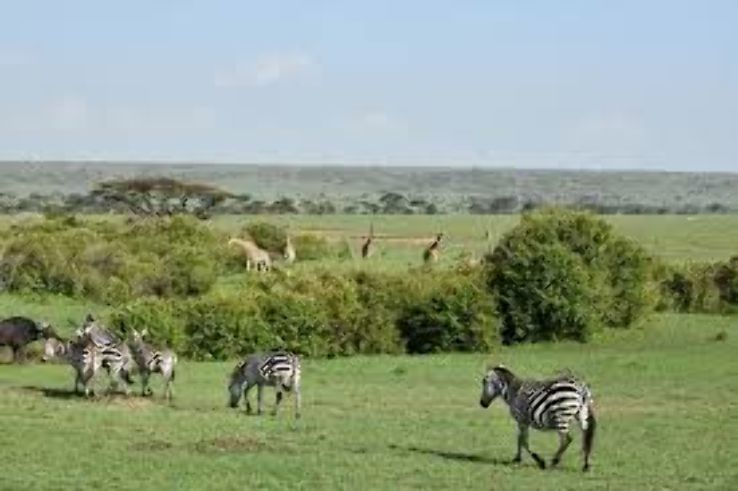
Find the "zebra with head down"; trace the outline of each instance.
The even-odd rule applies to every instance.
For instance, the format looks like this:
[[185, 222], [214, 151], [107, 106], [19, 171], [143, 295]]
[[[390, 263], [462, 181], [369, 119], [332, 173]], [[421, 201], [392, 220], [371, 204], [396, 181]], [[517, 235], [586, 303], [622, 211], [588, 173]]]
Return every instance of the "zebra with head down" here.
[[271, 352], [251, 354], [235, 366], [230, 378], [228, 388], [230, 395], [230, 407], [237, 408], [242, 395], [245, 399], [247, 413], [251, 413], [252, 409], [247, 395], [252, 387], [257, 386], [257, 413], [262, 414], [263, 386], [274, 386], [276, 391], [276, 400], [272, 415], [276, 415], [283, 396], [283, 392], [293, 392], [295, 401], [295, 417], [300, 418], [301, 402], [300, 382], [301, 376], [300, 360], [297, 355], [282, 351], [275, 351]]

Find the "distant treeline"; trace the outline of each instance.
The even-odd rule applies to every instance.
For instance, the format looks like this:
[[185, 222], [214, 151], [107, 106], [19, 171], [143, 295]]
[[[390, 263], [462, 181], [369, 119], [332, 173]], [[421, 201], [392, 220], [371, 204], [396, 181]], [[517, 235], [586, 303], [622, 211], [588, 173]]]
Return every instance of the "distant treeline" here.
[[334, 214], [433, 214], [456, 213], [483, 214], [513, 214], [553, 205], [562, 206], [604, 214], [679, 214], [726, 213], [738, 211], [733, 205], [717, 202], [687, 202], [677, 196], [673, 202], [658, 205], [634, 202], [624, 199], [620, 202], [609, 195], [606, 201], [594, 196], [580, 196], [568, 201], [564, 198], [552, 200], [533, 195], [470, 196], [449, 200], [447, 196], [440, 197], [437, 201], [424, 197], [411, 196], [396, 192], [386, 192], [371, 196], [366, 194], [352, 198], [343, 197], [339, 202], [325, 196], [314, 198], [284, 196], [273, 200], [254, 199], [250, 194], [231, 193], [210, 185], [158, 177], [114, 180], [101, 183], [88, 193], [55, 193], [47, 195], [38, 193], [22, 196], [0, 192], [0, 213], [11, 214], [24, 212], [92, 214], [125, 213], [168, 215], [185, 213], [203, 217], [220, 214], [309, 214], [313, 215]]

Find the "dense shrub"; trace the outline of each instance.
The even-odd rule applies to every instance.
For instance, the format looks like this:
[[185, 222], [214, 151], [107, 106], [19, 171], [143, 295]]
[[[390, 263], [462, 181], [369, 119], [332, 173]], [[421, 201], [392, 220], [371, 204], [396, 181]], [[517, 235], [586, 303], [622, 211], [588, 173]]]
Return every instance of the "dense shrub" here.
[[492, 314], [492, 301], [484, 287], [484, 283], [477, 275], [445, 274], [441, 275], [428, 272], [422, 275], [419, 283], [432, 286], [420, 289], [402, 308], [398, 320], [398, 327], [405, 344], [406, 351], [410, 353], [424, 353], [458, 351], [487, 351], [496, 344], [497, 327]]
[[323, 237], [312, 234], [301, 234], [292, 239], [293, 244], [295, 248], [297, 259], [301, 261], [312, 260], [318, 260], [333, 257], [337, 257], [339, 253], [338, 249], [331, 244]]
[[180, 296], [198, 295], [208, 291], [215, 282], [225, 256], [222, 242], [217, 235], [192, 217], [182, 217], [138, 220], [122, 225], [85, 223], [69, 217], [50, 220], [12, 229], [0, 261], [0, 284], [5, 290], [47, 292], [73, 296], [78, 295], [114, 304], [139, 295]]
[[139, 332], [146, 328], [149, 334], [147, 337], [154, 345], [170, 347], [181, 354], [187, 346], [187, 338], [184, 327], [183, 319], [180, 310], [173, 301], [150, 297], [137, 300], [132, 303], [117, 309], [110, 314], [108, 318], [110, 328], [123, 336], [127, 336], [133, 328]]
[[659, 293], [658, 310], [671, 310], [679, 312], [717, 313], [724, 311], [726, 307], [721, 297], [721, 292], [715, 281], [716, 273], [719, 269], [719, 265], [708, 263], [697, 263], [692, 262], [683, 264], [659, 265], [653, 278], [658, 283]]
[[501, 332], [504, 343], [512, 342], [566, 339], [586, 340], [592, 331], [600, 325], [627, 327], [649, 310], [652, 300], [649, 284], [650, 259], [638, 244], [616, 235], [608, 223], [587, 213], [553, 209], [548, 209], [523, 215], [520, 224], [504, 236], [493, 252], [487, 257], [489, 286], [497, 300], [497, 309], [502, 325]]
[[738, 306], [738, 256], [734, 256], [728, 261], [717, 265], [714, 275], [714, 281], [719, 291], [720, 299], [731, 307]]
[[243, 232], [255, 242], [259, 247], [268, 251], [282, 251], [286, 244], [287, 233], [284, 229], [271, 223], [258, 221], [250, 223], [244, 228]]

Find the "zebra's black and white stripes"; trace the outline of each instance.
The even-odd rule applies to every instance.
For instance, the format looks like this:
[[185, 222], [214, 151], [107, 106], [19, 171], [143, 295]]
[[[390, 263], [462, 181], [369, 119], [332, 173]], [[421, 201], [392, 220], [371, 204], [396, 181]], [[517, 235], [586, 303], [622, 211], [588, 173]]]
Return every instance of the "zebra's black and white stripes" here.
[[147, 329], [140, 331], [132, 329], [133, 338], [129, 344], [141, 378], [142, 388], [142, 395], [147, 395], [150, 390], [149, 385], [149, 380], [152, 373], [160, 373], [164, 379], [165, 385], [165, 397], [170, 400], [172, 399], [173, 391], [172, 385], [175, 377], [175, 369], [177, 361], [176, 354], [170, 349], [158, 350], [144, 340], [148, 333]]
[[253, 353], [237, 364], [232, 373], [229, 382], [230, 406], [236, 408], [242, 396], [246, 402], [246, 410], [250, 413], [251, 407], [248, 397], [248, 393], [252, 387], [257, 386], [257, 412], [261, 415], [263, 404], [263, 386], [275, 386], [276, 394], [276, 400], [273, 414], [276, 414], [284, 392], [293, 392], [295, 401], [295, 414], [299, 419], [301, 404], [300, 382], [301, 372], [300, 360], [298, 356], [288, 352]]
[[555, 430], [559, 434], [560, 445], [551, 463], [554, 467], [559, 463], [563, 454], [572, 441], [569, 431], [571, 422], [576, 420], [583, 432], [584, 471], [589, 470], [589, 459], [592, 448], [596, 425], [591, 391], [584, 383], [571, 376], [566, 375], [547, 380], [524, 380], [517, 377], [507, 367], [497, 366], [488, 372], [482, 381], [481, 405], [486, 408], [500, 395], [507, 404], [512, 416], [518, 424], [518, 447], [514, 461], [519, 462], [524, 448], [541, 468], [545, 468], [545, 461], [528, 447], [528, 431], [530, 427], [540, 430]]

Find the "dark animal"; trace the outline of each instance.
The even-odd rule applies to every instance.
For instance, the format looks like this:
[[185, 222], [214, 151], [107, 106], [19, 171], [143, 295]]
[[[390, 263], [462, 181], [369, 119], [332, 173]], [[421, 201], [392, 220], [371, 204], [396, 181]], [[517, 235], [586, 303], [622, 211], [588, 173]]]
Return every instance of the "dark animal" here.
[[28, 318], [19, 316], [15, 316], [0, 321], [0, 346], [7, 346], [13, 351], [13, 362], [22, 362], [25, 358], [25, 347], [32, 342], [41, 339], [50, 328], [47, 323], [38, 324], [34, 321]]

